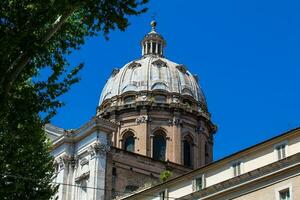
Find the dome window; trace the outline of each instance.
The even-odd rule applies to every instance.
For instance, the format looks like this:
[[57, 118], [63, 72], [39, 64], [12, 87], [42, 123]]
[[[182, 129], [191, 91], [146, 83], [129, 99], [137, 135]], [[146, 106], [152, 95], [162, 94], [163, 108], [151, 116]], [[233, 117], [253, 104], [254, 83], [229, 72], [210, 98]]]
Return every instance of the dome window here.
[[161, 55], [162, 55], [162, 50], [160, 42], [158, 45], [158, 54]]
[[152, 45], [152, 53], [155, 54], [156, 54], [156, 42], [153, 42]]
[[154, 100], [155, 98], [155, 102], [161, 103], [165, 103], [167, 101], [167, 97], [164, 95], [155, 95]]
[[123, 101], [124, 101], [124, 104], [130, 104], [135, 102], [135, 97], [136, 96], [133, 95], [125, 97]]
[[149, 41], [147, 44], [147, 50], [146, 54], [150, 54], [150, 50], [151, 46]]

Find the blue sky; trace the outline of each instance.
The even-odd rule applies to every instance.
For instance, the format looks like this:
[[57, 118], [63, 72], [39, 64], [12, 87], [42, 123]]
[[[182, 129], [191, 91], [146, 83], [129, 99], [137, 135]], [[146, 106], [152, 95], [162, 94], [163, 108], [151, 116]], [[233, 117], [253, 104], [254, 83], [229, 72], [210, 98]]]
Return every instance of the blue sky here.
[[258, 0], [226, 0], [212, 0], [208, 1], [198, 0], [191, 1], [169, 0], [151, 0], [148, 5], [149, 9], [147, 13], [141, 16], [130, 18], [131, 24], [125, 32], [115, 31], [110, 34], [110, 40], [106, 41], [102, 36], [87, 39], [86, 43], [80, 50], [73, 53], [69, 58], [71, 64], [85, 63], [85, 67], [79, 75], [83, 79], [61, 98], [66, 104], [52, 120], [52, 124], [65, 128], [77, 128], [92, 118], [95, 114], [101, 91], [113, 68], [119, 68], [130, 61], [141, 56], [140, 42], [144, 35], [150, 31], [151, 16], [155, 14], [158, 23], [157, 30], [163, 35], [167, 42], [164, 56], [175, 62], [185, 64], [192, 73], [198, 74], [201, 86], [204, 90], [213, 122], [218, 125], [218, 131], [215, 136], [214, 153], [215, 160], [275, 136], [293, 128], [300, 126], [300, 29], [300, 1]]

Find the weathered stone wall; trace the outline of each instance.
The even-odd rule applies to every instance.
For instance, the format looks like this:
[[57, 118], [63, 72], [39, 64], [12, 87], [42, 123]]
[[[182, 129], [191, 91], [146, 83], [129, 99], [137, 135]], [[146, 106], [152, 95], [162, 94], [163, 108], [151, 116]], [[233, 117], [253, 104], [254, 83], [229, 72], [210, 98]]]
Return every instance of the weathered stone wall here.
[[162, 171], [167, 170], [172, 172], [172, 179], [187, 172], [191, 170], [180, 165], [173, 163], [168, 162], [156, 161], [148, 157], [129, 152], [116, 148], [112, 148], [107, 157], [106, 182], [106, 199], [111, 199], [117, 196], [122, 196], [127, 193], [150, 184], [154, 184], [159, 183], [159, 176]]

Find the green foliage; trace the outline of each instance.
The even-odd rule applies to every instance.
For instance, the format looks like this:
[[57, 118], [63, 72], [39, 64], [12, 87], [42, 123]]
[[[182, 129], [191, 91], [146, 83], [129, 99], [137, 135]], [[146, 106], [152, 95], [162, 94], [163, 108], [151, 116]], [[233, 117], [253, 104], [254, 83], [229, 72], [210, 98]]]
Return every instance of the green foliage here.
[[18, 90], [14, 90], [14, 94], [9, 100], [5, 107], [1, 107], [0, 128], [0, 193], [1, 199], [29, 199], [48, 199], [55, 193], [56, 189], [55, 185], [51, 185], [53, 173], [53, 161], [50, 155], [50, 146], [42, 126], [44, 125], [37, 112], [39, 109], [36, 103], [39, 98], [33, 89], [33, 86], [25, 83], [23, 85], [19, 85]]
[[[91, 0], [87, 1], [77, 0], [52, 0], [48, 1], [42, 0], [38, 1], [28, 0], [2, 0], [0, 11], [0, 113], [0, 195], [1, 199], [48, 199], [55, 193], [56, 189], [51, 183], [53, 174], [53, 166], [49, 146], [43, 127], [63, 104], [57, 98], [69, 90], [71, 85], [79, 81], [77, 74], [84, 65], [71, 66], [65, 57], [73, 51], [79, 49], [87, 37], [95, 36], [102, 32], [106, 39], [110, 31], [117, 28], [123, 31], [129, 25], [128, 16], [139, 15], [147, 10], [143, 7], [147, 0]], [[39, 74], [44, 68], [49, 72], [49, 76], [43, 79], [39, 78]], [[40, 117], [40, 112], [47, 113], [45, 118]]]
[[172, 172], [168, 170], [165, 170], [161, 172], [160, 176], [160, 180], [161, 182], [165, 182], [172, 176]]

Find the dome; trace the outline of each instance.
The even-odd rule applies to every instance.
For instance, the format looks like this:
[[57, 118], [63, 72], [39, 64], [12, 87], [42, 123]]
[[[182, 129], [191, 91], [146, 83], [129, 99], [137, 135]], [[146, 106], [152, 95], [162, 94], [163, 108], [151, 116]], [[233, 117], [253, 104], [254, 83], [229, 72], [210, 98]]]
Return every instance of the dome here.
[[205, 104], [205, 99], [203, 94], [197, 82], [197, 78], [188, 71], [185, 66], [173, 62], [165, 58], [158, 57], [152, 56], [147, 56], [137, 60], [133, 61], [127, 64], [120, 69], [114, 69], [111, 76], [108, 80], [103, 90], [100, 98], [99, 105], [104, 101], [111, 98], [122, 94], [129, 91], [149, 91], [160, 90], [172, 93], [183, 95], [187, 95], [191, 97], [197, 101]]
[[141, 43], [142, 49], [142, 58], [128, 63], [120, 69], [114, 69], [103, 90], [99, 102], [99, 107], [105, 101], [114, 97], [119, 96], [127, 92], [133, 91], [134, 92], [149, 92], [160, 91], [175, 95], [185, 96], [196, 101], [202, 107], [206, 107], [206, 102], [202, 91], [198, 83], [198, 78], [187, 70], [186, 66], [171, 61], [163, 57], [163, 48], [165, 47], [166, 43], [162, 36], [155, 31], [156, 22], [151, 22], [152, 30], [143, 39]]

